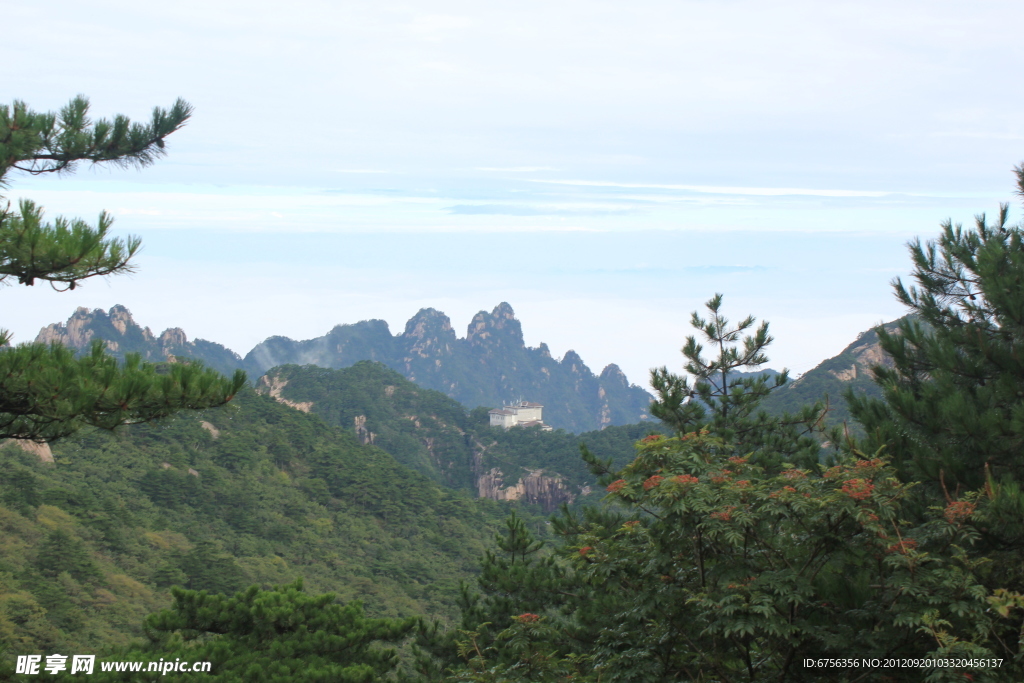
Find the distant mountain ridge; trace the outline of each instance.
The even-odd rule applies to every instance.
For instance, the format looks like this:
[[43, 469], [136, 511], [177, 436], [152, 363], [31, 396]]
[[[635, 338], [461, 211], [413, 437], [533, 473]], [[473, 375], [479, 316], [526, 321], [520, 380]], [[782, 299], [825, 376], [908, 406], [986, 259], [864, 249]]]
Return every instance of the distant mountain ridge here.
[[[763, 407], [771, 413], [796, 412], [800, 407], [828, 397], [830, 409], [827, 421], [832, 424], [848, 423], [852, 427], [852, 418], [843, 395], [847, 390], [880, 399], [883, 391], [874, 383], [872, 368], [879, 365], [892, 367], [892, 361], [880, 346], [877, 332], [872, 328], [862, 333], [836, 356], [826, 359], [800, 377], [775, 392], [765, 400]], [[903, 318], [881, 325], [890, 333], [897, 332]]]
[[107, 311], [79, 307], [65, 323], [55, 323], [41, 329], [34, 341], [41, 343], [58, 342], [69, 348], [84, 350], [90, 347], [94, 339], [104, 340], [110, 354], [121, 358], [127, 353], [139, 353], [144, 360], [154, 362], [193, 358], [222, 373], [229, 375], [243, 366], [242, 358], [235, 352], [220, 344], [201, 339], [189, 341], [182, 328], [168, 328], [157, 337], [149, 328], [138, 325], [127, 308], [121, 305], [114, 305]]
[[640, 386], [630, 384], [620, 368], [612, 363], [596, 376], [575, 351], [568, 351], [561, 360], [554, 359], [545, 343], [535, 348], [525, 346], [521, 325], [509, 304], [502, 302], [489, 313], [482, 311], [473, 316], [464, 338], [458, 338], [446, 314], [431, 308], [421, 309], [406, 325], [403, 334], [392, 335], [386, 322], [378, 319], [339, 325], [321, 337], [300, 341], [281, 336], [271, 337], [256, 346], [244, 358], [220, 344], [199, 339], [190, 342], [182, 329], [172, 327], [158, 336], [135, 323], [126, 307], [114, 306], [109, 311], [78, 309], [67, 322], [50, 325], [41, 331], [36, 341], [57, 341], [75, 349], [86, 349], [93, 339], [103, 339], [114, 356], [135, 351], [148, 360], [195, 358], [224, 373], [242, 367], [254, 381], [274, 366], [310, 364], [333, 369], [348, 367], [362, 360], [379, 361], [419, 385], [440, 391], [469, 408], [480, 406], [496, 407], [521, 397], [544, 405], [544, 421], [556, 428], [580, 432], [651, 420], [648, 407], [653, 397]]
[[324, 336], [302, 342], [275, 336], [256, 346], [243, 361], [252, 374], [262, 374], [274, 366], [311, 364], [329, 368], [346, 368], [361, 360], [376, 360], [423, 387], [438, 390], [470, 408], [478, 406], [496, 407], [521, 397], [544, 405], [544, 421], [554, 427], [579, 432], [650, 420], [649, 407], [652, 396], [640, 386], [631, 385], [617, 365], [607, 365], [599, 376], [594, 374], [575, 351], [568, 351], [561, 360], [554, 359], [545, 343], [533, 349], [525, 345], [521, 325], [509, 304], [502, 302], [489, 313], [481, 311], [470, 321], [465, 338], [458, 338], [447, 315], [432, 308], [423, 309], [407, 322], [403, 333], [392, 336], [386, 322], [377, 319], [336, 327]]

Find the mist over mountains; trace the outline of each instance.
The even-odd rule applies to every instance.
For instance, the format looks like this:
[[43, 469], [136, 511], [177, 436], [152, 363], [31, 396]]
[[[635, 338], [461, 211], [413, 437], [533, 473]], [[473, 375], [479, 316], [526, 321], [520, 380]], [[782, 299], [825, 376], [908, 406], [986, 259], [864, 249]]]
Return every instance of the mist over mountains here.
[[136, 323], [125, 306], [113, 306], [108, 311], [79, 308], [65, 323], [52, 324], [41, 330], [35, 341], [57, 341], [77, 349], [86, 349], [94, 339], [104, 340], [111, 354], [140, 353], [145, 360], [196, 359], [226, 374], [242, 367], [254, 381], [272, 367], [290, 364], [342, 369], [364, 360], [378, 361], [423, 387], [443, 392], [468, 408], [480, 406], [496, 407], [520, 398], [544, 404], [544, 422], [576, 433], [651, 420], [648, 409], [652, 396], [641, 387], [630, 383], [619, 367], [611, 363], [596, 375], [573, 350], [560, 359], [553, 358], [546, 344], [527, 348], [520, 325], [510, 304], [502, 302], [489, 313], [481, 310], [470, 322], [465, 337], [458, 337], [446, 314], [431, 308], [422, 309], [408, 321], [402, 333], [393, 335], [383, 319], [340, 325], [321, 337], [299, 341], [276, 335], [257, 345], [243, 357], [219, 343], [200, 339], [190, 341], [181, 328], [171, 328], [158, 335]]

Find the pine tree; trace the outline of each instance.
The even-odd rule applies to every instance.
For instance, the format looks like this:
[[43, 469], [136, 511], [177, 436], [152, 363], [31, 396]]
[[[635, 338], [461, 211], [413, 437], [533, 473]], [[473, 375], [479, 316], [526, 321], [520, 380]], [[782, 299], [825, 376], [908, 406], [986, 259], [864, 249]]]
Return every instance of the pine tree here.
[[[228, 402], [245, 382], [244, 372], [227, 379], [197, 363], [149, 365], [130, 355], [122, 366], [104, 354], [102, 343], [96, 342], [90, 353], [79, 359], [65, 347], [30, 344], [11, 347], [9, 332], [0, 329], [0, 438], [28, 439], [44, 443], [65, 436], [86, 425], [107, 429], [168, 416], [179, 410], [206, 408]], [[145, 167], [165, 153], [165, 138], [182, 127], [191, 115], [192, 107], [180, 98], [169, 110], [155, 108], [149, 124], [133, 123], [124, 115], [93, 121], [88, 117], [89, 100], [79, 95], [59, 112], [36, 113], [21, 102], [0, 106], [0, 189], [7, 186], [9, 173], [18, 171], [35, 175], [72, 173], [80, 162], [107, 163], [125, 167]], [[15, 210], [0, 195], [0, 282], [32, 286], [38, 281], [48, 282], [59, 291], [74, 289], [86, 278], [133, 272], [132, 259], [142, 244], [136, 236], [122, 239], [108, 237], [113, 218], [102, 212], [95, 227], [80, 219], [58, 218], [47, 224], [42, 207], [23, 199]]]
[[[1024, 334], [1024, 227], [1008, 225], [1009, 207], [1004, 203], [994, 224], [984, 214], [977, 216], [972, 230], [946, 220], [939, 239], [922, 244], [918, 239], [909, 244], [917, 285], [908, 287], [899, 279], [894, 281], [895, 295], [912, 313], [894, 334], [878, 328], [879, 343], [892, 360], [892, 367], [874, 367], [876, 380], [884, 392], [882, 401], [848, 396], [854, 417], [865, 427], [869, 447], [886, 444], [903, 477], [925, 482], [934, 497], [945, 498], [1002, 481], [1011, 488], [1024, 479], [1024, 460], [1019, 456], [1024, 445], [1024, 358], [1019, 351]], [[1024, 165], [1016, 169], [1019, 193], [1024, 197]]]
[[718, 353], [714, 360], [703, 357], [704, 348], [694, 335], [689, 336], [681, 350], [688, 363], [683, 367], [694, 379], [672, 373], [664, 367], [651, 370], [651, 384], [658, 397], [651, 405], [651, 413], [681, 435], [707, 428], [742, 451], [758, 453], [761, 458], [771, 458], [776, 466], [786, 462], [797, 462], [807, 467], [817, 462], [821, 445], [810, 436], [821, 429], [826, 408], [819, 404], [805, 408], [796, 416], [774, 417], [757, 408], [772, 391], [785, 387], [789, 380], [786, 369], [773, 377], [767, 375], [736, 377], [741, 368], [757, 369], [769, 361], [764, 351], [773, 339], [768, 333], [768, 322], [762, 322], [752, 334], [747, 334], [757, 320], [751, 315], [734, 326], [721, 313], [722, 295], [717, 294], [705, 304], [709, 314], [707, 320], [694, 311], [690, 323]]
[[[399, 663], [396, 650], [380, 645], [400, 642], [414, 626], [415, 619], [373, 619], [365, 617], [360, 603], [339, 604], [333, 594], [307, 595], [301, 579], [290, 584], [261, 591], [256, 585], [231, 597], [173, 587], [174, 606], [148, 617], [144, 627], [150, 642], [143, 648], [117, 654], [118, 659], [160, 661], [162, 678], [169, 681], [194, 681], [206, 677], [227, 683], [243, 682], [284, 683], [303, 681], [314, 683], [369, 683], [388, 679]], [[199, 676], [171, 665], [178, 662], [211, 662], [210, 672]], [[139, 674], [97, 674], [100, 681], [139, 680]]]
[[[847, 395], [852, 414], [867, 432], [859, 448], [865, 450], [885, 447], [903, 480], [919, 482], [912, 514], [921, 519], [930, 507], [965, 506], [964, 499], [977, 500], [978, 508], [971, 521], [980, 538], [968, 550], [969, 556], [983, 558], [988, 566], [982, 579], [996, 602], [1006, 596], [1020, 602], [1024, 584], [1020, 569], [1024, 560], [1024, 458], [1024, 360], [1021, 356], [1021, 342], [1024, 337], [1024, 225], [1009, 225], [1009, 205], [1002, 204], [995, 222], [979, 214], [972, 229], [945, 220], [939, 239], [922, 243], [919, 239], [909, 243], [916, 285], [908, 286], [898, 279], [893, 283], [897, 298], [912, 311], [895, 333], [878, 328], [879, 342], [893, 364], [874, 368], [875, 380], [884, 392], [881, 400]], [[1008, 642], [1018, 641], [1023, 621], [1019, 610], [1012, 612], [1014, 623], [1004, 635]], [[1018, 193], [1024, 196], [1024, 164], [1016, 169]]]

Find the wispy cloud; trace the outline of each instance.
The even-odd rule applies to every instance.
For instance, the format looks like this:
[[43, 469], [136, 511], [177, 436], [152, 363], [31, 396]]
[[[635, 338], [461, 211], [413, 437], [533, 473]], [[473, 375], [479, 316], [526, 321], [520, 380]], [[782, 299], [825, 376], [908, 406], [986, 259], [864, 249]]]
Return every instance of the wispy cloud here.
[[386, 170], [366, 169], [333, 169], [330, 171], [334, 173], [357, 174], [386, 174], [391, 172]]
[[1024, 140], [1024, 134], [1007, 132], [989, 131], [979, 131], [952, 130], [948, 131], [938, 131], [930, 133], [930, 137], [943, 138], [960, 138], [986, 140]]
[[642, 183], [629, 183], [608, 181], [528, 179], [530, 182], [561, 185], [657, 189], [676, 190], [709, 194], [762, 196], [808, 196], [831, 197], [884, 197], [895, 193], [884, 191], [873, 191], [801, 188], [776, 188], [756, 187], [689, 185]]
[[454, 215], [497, 215], [520, 216], [588, 216], [619, 215], [636, 212], [634, 209], [613, 209], [593, 208], [567, 209], [538, 206], [497, 204], [462, 204], [446, 207], [448, 213]]
[[546, 166], [520, 166], [518, 167], [477, 167], [473, 170], [492, 172], [502, 172], [517, 173], [528, 172], [551, 171], [556, 171], [560, 169]]

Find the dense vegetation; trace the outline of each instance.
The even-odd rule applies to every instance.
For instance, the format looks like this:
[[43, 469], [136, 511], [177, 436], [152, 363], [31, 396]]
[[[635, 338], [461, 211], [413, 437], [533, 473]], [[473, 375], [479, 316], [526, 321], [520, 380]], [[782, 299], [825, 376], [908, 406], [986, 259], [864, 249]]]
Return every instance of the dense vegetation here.
[[503, 512], [498, 504], [452, 493], [395, 462], [389, 455], [307, 415], [247, 390], [229, 407], [125, 429], [114, 436], [95, 431], [54, 445], [54, 465], [11, 444], [0, 451], [0, 631], [11, 651], [89, 651], [140, 636], [143, 616], [169, 603], [171, 585], [229, 594], [253, 584], [268, 586], [303, 578], [311, 592], [335, 591], [342, 600], [360, 599], [371, 616], [453, 615], [459, 581], [477, 572], [476, 561]]

